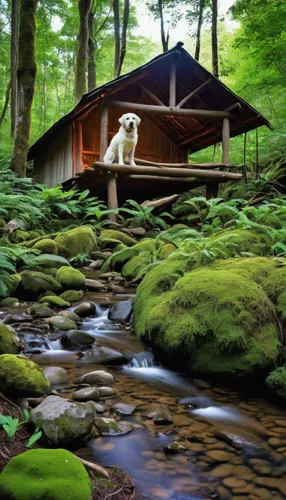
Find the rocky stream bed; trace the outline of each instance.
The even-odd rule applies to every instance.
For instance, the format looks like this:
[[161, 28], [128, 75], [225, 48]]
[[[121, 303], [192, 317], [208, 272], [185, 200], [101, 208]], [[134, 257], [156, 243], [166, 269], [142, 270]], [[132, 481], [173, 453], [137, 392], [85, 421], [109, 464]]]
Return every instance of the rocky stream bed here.
[[[204, 380], [194, 379], [164, 367], [131, 332], [131, 308], [135, 289], [115, 289], [113, 293], [86, 293], [83, 300], [58, 315], [49, 312], [47, 307], [31, 311], [32, 303], [26, 302], [1, 308], [0, 321], [13, 327], [24, 346], [24, 353], [41, 367], [51, 384], [51, 392], [46, 396], [22, 398], [21, 405], [32, 408], [31, 419], [43, 429], [48, 438], [41, 446], [70, 448], [80, 458], [106, 466], [114, 465], [121, 468], [133, 479], [139, 497], [150, 500], [233, 499], [239, 500], [286, 499], [286, 416], [283, 408], [245, 388], [231, 388]], [[56, 420], [69, 410], [69, 426]], [[123, 488], [105, 497], [121, 500]], [[62, 320], [74, 321], [79, 330], [73, 329], [72, 324], [63, 326]]]

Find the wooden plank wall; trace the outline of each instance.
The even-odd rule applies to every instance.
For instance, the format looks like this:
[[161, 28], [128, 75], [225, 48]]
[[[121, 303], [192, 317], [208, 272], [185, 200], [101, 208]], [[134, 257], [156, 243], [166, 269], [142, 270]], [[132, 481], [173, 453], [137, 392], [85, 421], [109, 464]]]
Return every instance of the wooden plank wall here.
[[47, 187], [53, 187], [57, 184], [63, 182], [73, 176], [72, 167], [72, 124], [67, 124], [57, 133], [50, 139], [47, 147], [37, 154], [34, 160], [34, 171], [33, 176], [36, 181], [47, 185]]

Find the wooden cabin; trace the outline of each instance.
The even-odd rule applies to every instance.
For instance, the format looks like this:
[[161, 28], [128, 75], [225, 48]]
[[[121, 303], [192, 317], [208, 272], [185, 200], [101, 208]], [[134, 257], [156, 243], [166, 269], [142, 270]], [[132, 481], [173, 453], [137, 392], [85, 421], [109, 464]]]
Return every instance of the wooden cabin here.
[[[240, 180], [243, 174], [231, 172], [229, 153], [230, 138], [265, 125], [270, 127], [269, 123], [262, 115], [234, 93], [196, 61], [182, 46], [180, 41], [174, 48], [160, 55], [141, 67], [85, 94], [75, 108], [52, 126], [29, 150], [28, 159], [34, 161], [34, 178], [50, 187], [60, 183], [67, 187], [89, 188], [93, 194], [108, 202], [110, 208], [116, 207], [129, 198], [141, 201], [185, 191], [199, 185], [206, 185], [208, 195], [216, 195], [219, 183], [231, 180]], [[103, 164], [103, 157], [110, 141], [119, 128], [118, 120], [122, 114], [131, 110], [141, 117], [138, 143], [135, 154], [137, 167]], [[189, 164], [189, 155], [222, 141], [222, 159], [220, 164]]]

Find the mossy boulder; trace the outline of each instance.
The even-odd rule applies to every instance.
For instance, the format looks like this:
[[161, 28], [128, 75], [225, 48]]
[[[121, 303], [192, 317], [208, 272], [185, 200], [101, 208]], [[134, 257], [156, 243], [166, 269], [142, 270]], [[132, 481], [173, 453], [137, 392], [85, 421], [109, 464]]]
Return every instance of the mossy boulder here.
[[16, 333], [12, 327], [2, 324], [0, 324], [0, 354], [17, 354], [20, 350], [20, 343], [16, 335]]
[[274, 303], [280, 316], [284, 323], [286, 319], [286, 265], [277, 265], [267, 276], [264, 280], [263, 285], [268, 295]]
[[0, 229], [2, 229], [6, 227], [6, 223], [4, 219], [1, 217], [0, 218]]
[[8, 306], [14, 306], [19, 304], [19, 300], [17, 298], [13, 297], [7, 297], [1, 301], [1, 306], [7, 307]]
[[79, 301], [81, 297], [77, 290], [67, 290], [61, 294], [60, 297], [62, 299], [66, 301], [71, 303], [74, 302]]
[[84, 466], [73, 454], [66, 450], [62, 449], [32, 449], [12, 458], [4, 469], [0, 477], [0, 500], [90, 500], [92, 490], [90, 478]]
[[79, 290], [83, 288], [85, 284], [85, 276], [78, 270], [71, 267], [66, 266], [62, 266], [58, 271], [56, 277], [57, 281], [66, 289], [70, 289]]
[[23, 296], [24, 299], [30, 298], [34, 299], [39, 297], [39, 295], [49, 290], [55, 293], [62, 293], [62, 285], [56, 280], [53, 277], [41, 272], [27, 270], [20, 273], [21, 280], [18, 286], [17, 291], [17, 295]]
[[248, 375], [273, 366], [279, 355], [279, 343], [275, 318], [275, 308], [262, 287], [248, 276], [244, 277], [240, 267], [238, 273], [233, 265], [226, 269], [199, 268], [189, 272], [179, 279], [171, 271], [171, 264], [176, 267], [174, 261], [168, 259], [149, 272], [138, 287], [134, 305], [134, 325], [136, 334], [146, 339], [168, 355], [180, 359], [188, 368], [197, 373]]
[[56, 270], [63, 266], [68, 266], [69, 268], [70, 264], [69, 261], [65, 258], [61, 256], [57, 255], [47, 254], [42, 254], [37, 257], [37, 260], [40, 266], [45, 268], [45, 272], [49, 273], [49, 269], [51, 271], [55, 269]]
[[10, 295], [13, 295], [16, 291], [21, 280], [21, 278], [20, 274], [16, 273], [11, 275], [10, 276], [9, 282], [7, 282], [7, 285], [9, 292]]
[[156, 243], [154, 239], [148, 238], [146, 238], [142, 240], [134, 245], [133, 248], [138, 253], [145, 252], [154, 253], [156, 250]]
[[266, 379], [266, 386], [271, 390], [269, 391], [273, 392], [280, 397], [286, 400], [286, 365], [279, 367], [269, 373]]
[[44, 296], [38, 301], [42, 304], [47, 302], [50, 307], [54, 306], [60, 309], [64, 309], [69, 307], [70, 305], [71, 304], [60, 297], [56, 296]]
[[42, 253], [47, 254], [52, 254], [57, 255], [58, 253], [58, 248], [54, 240], [53, 240], [49, 238], [45, 238], [41, 240], [37, 242], [36, 242], [33, 248], [38, 250]]
[[163, 244], [159, 249], [157, 254], [159, 259], [162, 260], [166, 258], [171, 254], [177, 250], [177, 248], [174, 244], [170, 243], [165, 243], [167, 244]]
[[66, 317], [60, 315], [56, 315], [49, 318], [49, 325], [55, 329], [63, 331], [76, 330], [78, 329], [76, 323], [72, 320]]
[[10, 354], [0, 355], [0, 382], [1, 390], [5, 393], [9, 393], [24, 396], [40, 396], [46, 394], [49, 390], [49, 383], [40, 369], [34, 362], [24, 357]]
[[81, 226], [74, 229], [64, 232], [60, 234], [55, 238], [55, 242], [59, 250], [61, 255], [67, 258], [73, 257], [80, 253], [84, 253], [90, 255], [96, 248], [96, 241], [95, 236], [90, 226]]
[[121, 273], [124, 278], [131, 279], [136, 278], [146, 267], [150, 262], [148, 258], [148, 255], [136, 255], [126, 262], [122, 268]]
[[40, 232], [31, 230], [30, 232], [29, 230], [29, 240], [33, 240], [39, 237], [40, 237], [41, 233], [40, 235]]
[[[127, 246], [132, 246], [136, 244], [137, 240], [131, 237], [127, 234], [123, 232], [115, 230], [107, 229], [102, 231], [100, 236], [99, 238], [100, 242], [104, 244], [106, 240], [116, 240], [120, 242], [121, 242]], [[107, 245], [102, 245], [105, 246]]]
[[266, 233], [262, 231], [250, 229], [235, 229], [233, 230], [228, 230], [221, 232], [216, 235], [212, 237], [213, 240], [225, 243], [225, 245], [236, 245], [237, 251], [242, 252], [250, 252], [256, 255], [260, 256], [269, 255], [273, 242], [270, 236]]
[[15, 232], [14, 230], [10, 237], [10, 241], [13, 243], [19, 243], [24, 242], [30, 239], [30, 236], [28, 232], [20, 229], [17, 229]]
[[106, 260], [103, 265], [101, 269], [102, 272], [104, 273], [110, 270], [118, 270], [120, 271], [125, 262], [126, 262], [133, 257], [137, 255], [137, 251], [132, 248], [124, 247], [124, 248], [117, 251]]

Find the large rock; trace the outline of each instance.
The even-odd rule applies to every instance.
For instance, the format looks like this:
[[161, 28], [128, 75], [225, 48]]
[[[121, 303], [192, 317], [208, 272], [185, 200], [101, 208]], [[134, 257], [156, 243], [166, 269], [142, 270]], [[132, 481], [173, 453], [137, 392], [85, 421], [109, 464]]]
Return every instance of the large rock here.
[[95, 342], [95, 338], [91, 335], [85, 332], [77, 330], [71, 330], [64, 334], [64, 335], [61, 339], [62, 344], [67, 348], [72, 349], [78, 349], [90, 347]]
[[49, 382], [40, 369], [34, 362], [24, 357], [8, 354], [0, 355], [0, 382], [1, 392], [8, 393], [24, 396], [40, 396], [45, 394], [50, 390]]
[[109, 311], [108, 318], [114, 321], [128, 322], [130, 320], [133, 306], [133, 299], [130, 299], [126, 301], [120, 301], [112, 305]]
[[66, 266], [64, 266], [59, 269], [57, 273], [56, 278], [61, 285], [66, 289], [71, 289], [78, 290], [82, 289], [85, 285], [85, 277], [79, 270]]
[[57, 313], [57, 316], [61, 316], [69, 319], [76, 323], [78, 323], [80, 320], [79, 316], [73, 312], [69, 310], [65, 310]]
[[85, 374], [80, 377], [78, 382], [81, 383], [87, 383], [93, 385], [98, 385], [102, 386], [104, 385], [106, 386], [113, 385], [114, 381], [114, 377], [109, 373], [105, 371], [101, 370], [97, 370], [97, 371], [90, 372]]
[[80, 300], [81, 297], [78, 291], [74, 290], [67, 290], [61, 294], [60, 297], [61, 298], [66, 301], [71, 303]]
[[70, 305], [71, 304], [60, 297], [56, 296], [44, 296], [38, 301], [41, 303], [46, 303], [51, 307], [55, 306], [56, 308], [63, 309], [68, 308]]
[[103, 245], [104, 246], [108, 246], [109, 239], [110, 240], [116, 240], [119, 242], [121, 242], [127, 246], [132, 246], [138, 242], [136, 240], [125, 233], [124, 233], [120, 231], [107, 229], [102, 231], [99, 239]]
[[17, 295], [23, 296], [24, 299], [31, 298], [31, 299], [38, 298], [40, 294], [49, 290], [55, 293], [59, 293], [62, 292], [62, 287], [60, 283], [52, 277], [48, 275], [41, 272], [35, 271], [28, 271], [28, 270], [20, 273], [21, 280], [18, 286], [17, 291]]
[[96, 248], [96, 240], [94, 234], [92, 230], [89, 226], [82, 226], [65, 232], [60, 234], [56, 237], [55, 242], [59, 249], [61, 255], [68, 258], [73, 257], [80, 253], [84, 253], [90, 255]]
[[55, 241], [49, 238], [44, 238], [40, 240], [33, 245], [33, 248], [38, 250], [42, 253], [47, 254], [52, 254], [57, 255], [58, 253], [58, 249], [56, 244]]
[[76, 323], [68, 318], [61, 316], [54, 316], [50, 318], [49, 319], [49, 325], [58, 330], [65, 331], [73, 330], [77, 330], [78, 327], [77, 327]]
[[53, 366], [47, 366], [49, 367], [44, 367], [42, 370], [45, 376], [49, 381], [51, 385], [63, 385], [67, 383], [68, 381], [68, 375], [67, 370], [61, 367]]
[[42, 428], [47, 436], [53, 444], [58, 445], [72, 443], [74, 439], [83, 438], [88, 435], [91, 430], [94, 421], [95, 409], [92, 404], [72, 403], [58, 396], [48, 396], [44, 401], [31, 412], [31, 419], [36, 425]]
[[84, 302], [80, 304], [74, 309], [74, 312], [80, 317], [90, 316], [93, 315], [94, 317], [96, 310], [96, 306], [94, 303], [90, 302]]
[[85, 363], [104, 364], [120, 365], [126, 362], [126, 357], [120, 353], [110, 348], [106, 347], [95, 347], [90, 350], [86, 352], [84, 356], [82, 357], [81, 362]]
[[5, 324], [0, 324], [0, 354], [17, 354], [20, 350], [21, 345], [19, 341], [13, 328], [9, 326], [3, 325]]
[[90, 400], [94, 401], [98, 401], [100, 397], [99, 390], [95, 387], [85, 387], [74, 392], [73, 395], [73, 399], [77, 401], [90, 401]]
[[90, 500], [92, 488], [90, 479], [84, 466], [73, 454], [66, 450], [62, 449], [33, 449], [13, 457], [5, 467], [0, 477], [0, 500], [86, 500]]
[[214, 262], [211, 267], [194, 268], [191, 272], [187, 272], [188, 258], [175, 253], [174, 257], [166, 260], [149, 271], [138, 288], [134, 304], [134, 324], [136, 334], [148, 340], [161, 350], [179, 360], [182, 365], [197, 373], [222, 374], [241, 376], [257, 373], [274, 365], [279, 355], [279, 345], [275, 307], [265, 292], [263, 283], [268, 279], [276, 265], [273, 260], [260, 257], [252, 258], [238, 258]]

